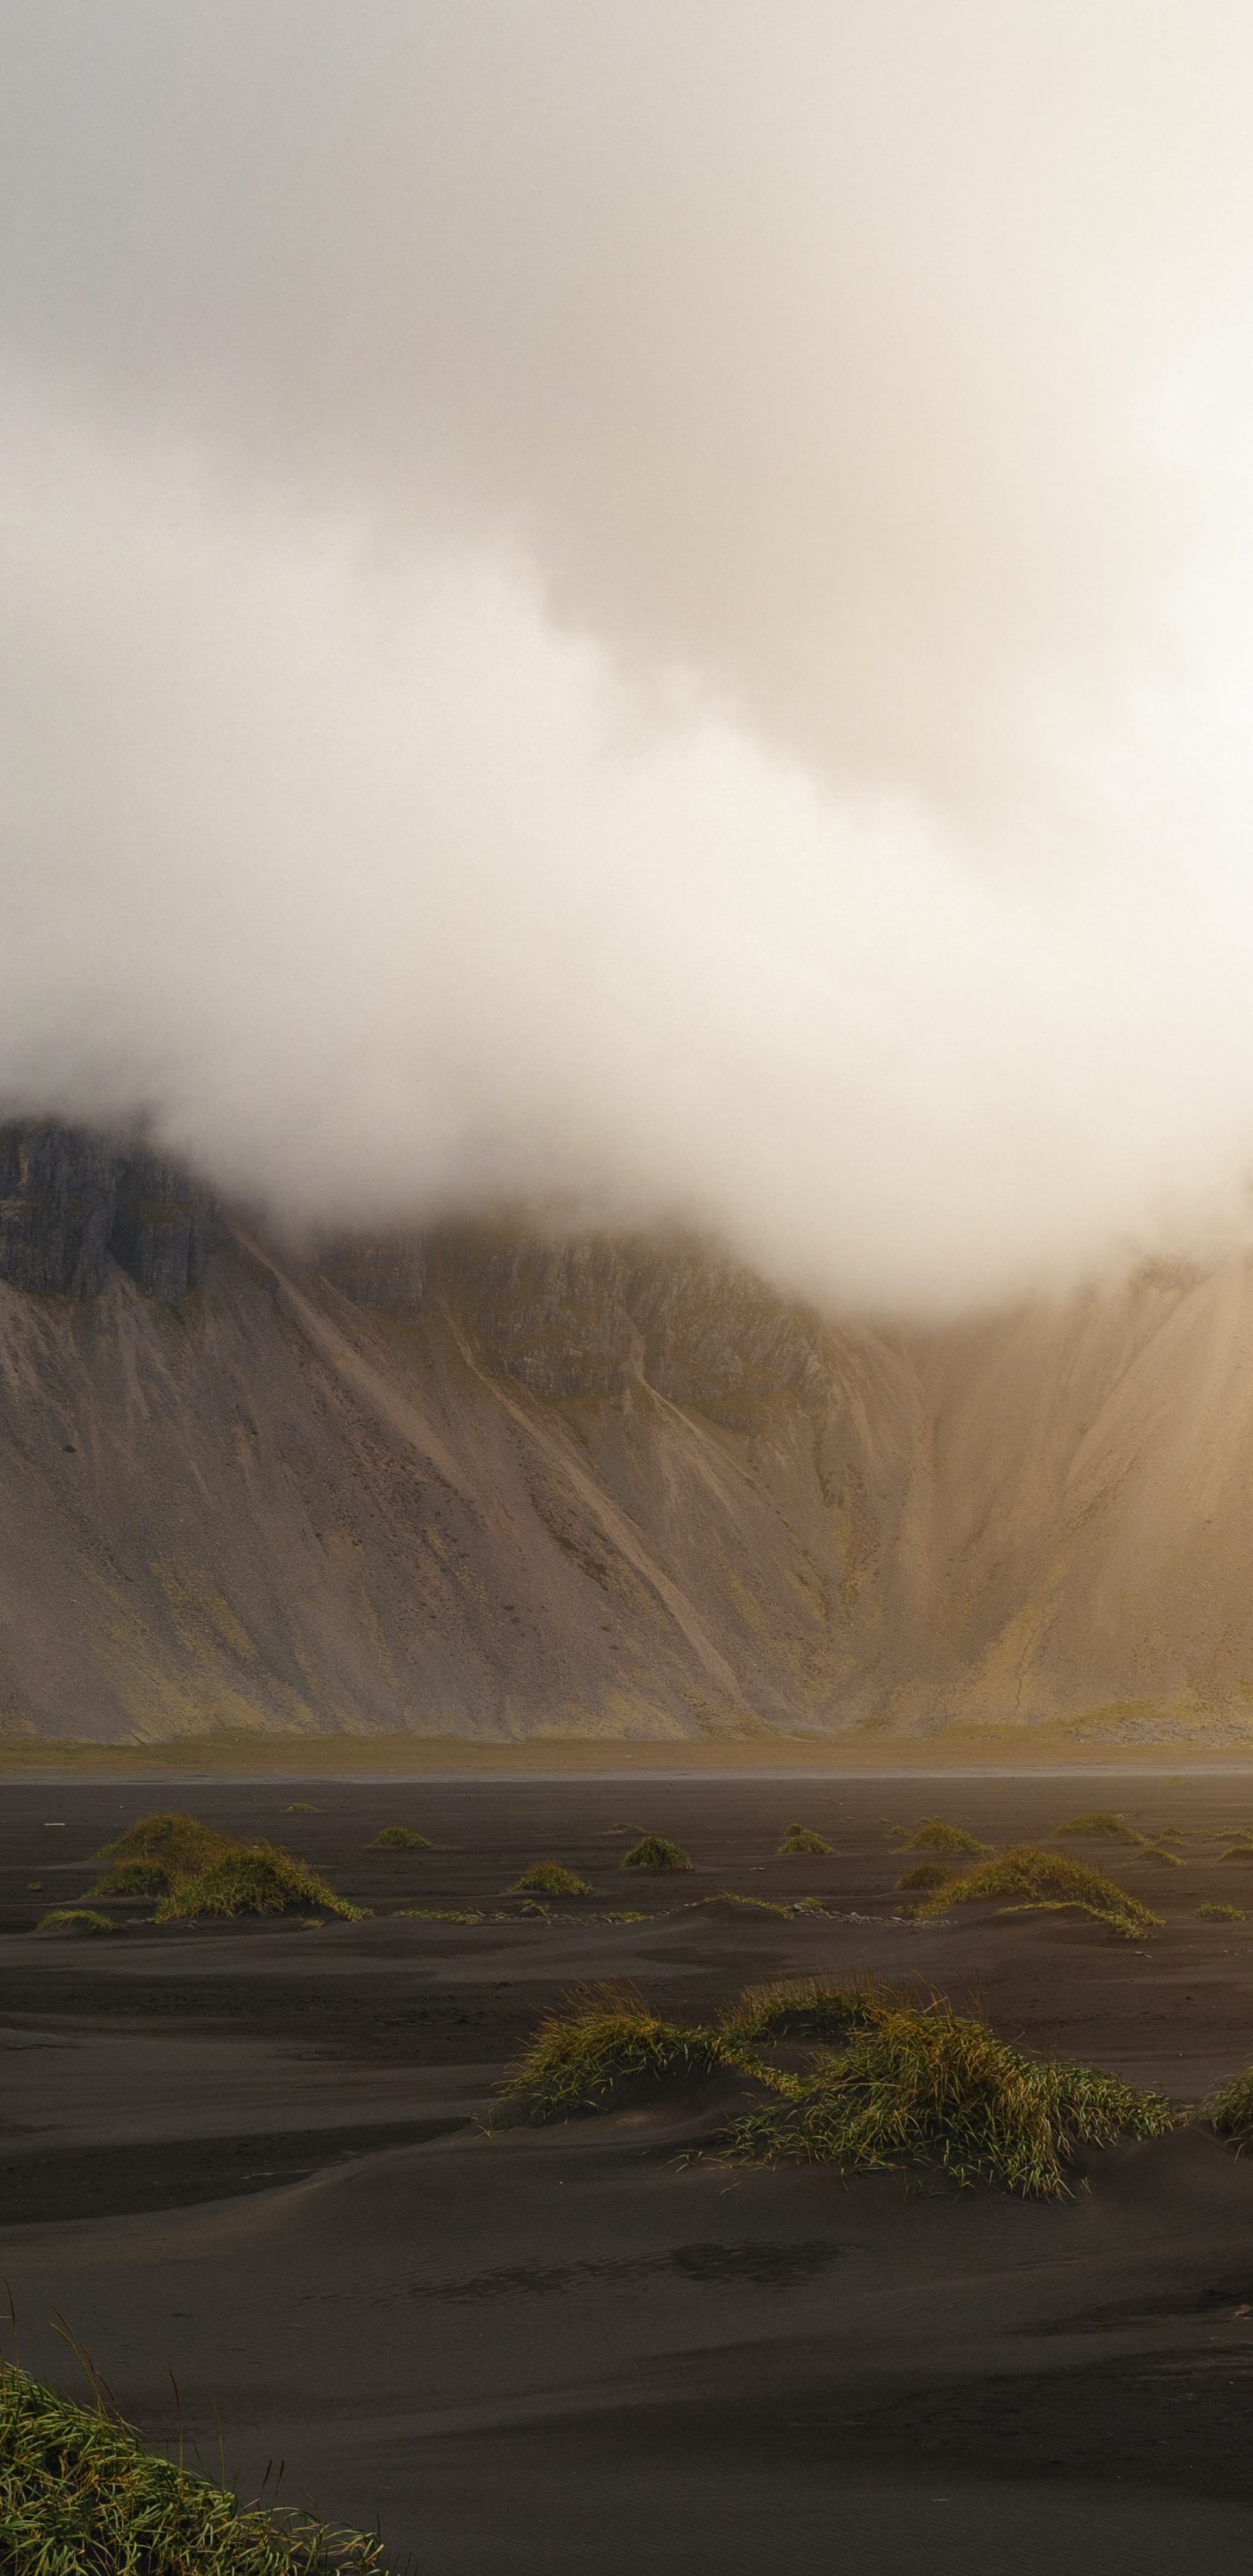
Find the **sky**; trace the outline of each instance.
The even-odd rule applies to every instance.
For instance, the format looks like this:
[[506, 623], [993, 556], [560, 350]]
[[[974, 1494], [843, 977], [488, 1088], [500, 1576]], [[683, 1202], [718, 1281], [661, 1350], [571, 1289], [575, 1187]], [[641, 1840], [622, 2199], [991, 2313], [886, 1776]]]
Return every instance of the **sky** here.
[[694, 1225], [779, 1282], [837, 1308], [937, 1317], [1113, 1275], [1150, 1254], [1246, 1249], [1253, 1213], [1253, 18], [1225, 0], [785, 0], [334, 0], [6, 0], [0, 58], [0, 1112], [144, 1123], [223, 1186], [313, 1230], [503, 1209], [559, 1225]]

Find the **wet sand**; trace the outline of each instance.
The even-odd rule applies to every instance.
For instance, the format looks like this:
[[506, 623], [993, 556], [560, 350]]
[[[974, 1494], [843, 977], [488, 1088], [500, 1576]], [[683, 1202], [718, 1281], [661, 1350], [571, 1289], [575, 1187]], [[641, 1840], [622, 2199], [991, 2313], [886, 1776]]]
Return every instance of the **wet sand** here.
[[[1199, 1840], [1179, 1871], [1109, 1848], [1085, 1851], [1166, 1916], [1166, 1932], [1134, 1948], [1069, 1918], [973, 1913], [925, 1928], [892, 1919], [901, 1860], [889, 1828], [936, 1809], [998, 1843], [1034, 1835], [1075, 1809], [1110, 1804], [1145, 1828], [1223, 1829], [1253, 1819], [1253, 1777], [1126, 1778], [1101, 1788], [1089, 1770], [1068, 1779], [480, 1778], [410, 1781], [8, 1781], [0, 1817], [0, 2268], [14, 2287], [24, 2361], [72, 2387], [76, 2369], [51, 2323], [61, 2311], [126, 2411], [157, 2439], [175, 2439], [177, 2381], [185, 2442], [252, 2485], [281, 2458], [284, 2492], [383, 2529], [395, 2562], [443, 2576], [638, 2576], [755, 2576], [810, 2559], [837, 2571], [999, 2568], [1033, 2576], [1178, 2570], [1223, 2545], [1253, 2551], [1253, 2166], [1200, 2129], [1087, 2157], [1069, 2201], [1032, 2205], [926, 2178], [729, 2170], [707, 2149], [727, 2103], [702, 2095], [549, 2130], [480, 2127], [503, 2068], [545, 2005], [586, 1979], [630, 1978], [666, 2009], [699, 2017], [763, 1976], [865, 1969], [981, 2000], [1001, 2030], [1192, 2098], [1253, 2057], [1253, 1925], [1198, 1922], [1203, 1900], [1253, 1904], [1253, 1864], [1225, 1864]], [[376, 1913], [360, 1926], [134, 1927], [94, 1941], [35, 1935], [39, 1910], [80, 1900], [100, 1844], [154, 1804], [183, 1804], [227, 1830], [286, 1841]], [[593, 1880], [595, 1906], [471, 1927], [396, 1919], [402, 1905], [495, 1906], [526, 1862], [551, 1855]], [[830, 1898], [845, 1918], [741, 1925], [692, 1912], [695, 1898], [722, 1889]], [[674, 1835], [698, 1863], [693, 1876], [642, 1880], [617, 1862], [642, 1829]], [[794, 1815], [830, 1836], [830, 1860], [778, 1860], [773, 1847]], [[430, 1834], [432, 1852], [381, 1854], [365, 1846], [393, 1820]], [[632, 1907], [642, 1923], [590, 1919]]]

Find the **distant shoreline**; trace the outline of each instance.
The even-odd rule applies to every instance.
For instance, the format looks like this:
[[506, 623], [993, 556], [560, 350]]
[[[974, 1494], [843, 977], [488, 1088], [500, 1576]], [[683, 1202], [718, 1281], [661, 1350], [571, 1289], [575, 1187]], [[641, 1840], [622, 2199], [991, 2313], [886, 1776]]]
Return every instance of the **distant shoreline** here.
[[1024, 1742], [1022, 1730], [917, 1738], [854, 1740], [801, 1737], [695, 1740], [542, 1737], [519, 1741], [441, 1736], [207, 1736], [143, 1743], [103, 1744], [49, 1740], [0, 1743], [0, 1777], [35, 1780], [114, 1777], [138, 1779], [501, 1778], [834, 1778], [1062, 1776], [1073, 1773], [1162, 1776], [1253, 1775], [1253, 1746], [1082, 1743], [1049, 1729]]

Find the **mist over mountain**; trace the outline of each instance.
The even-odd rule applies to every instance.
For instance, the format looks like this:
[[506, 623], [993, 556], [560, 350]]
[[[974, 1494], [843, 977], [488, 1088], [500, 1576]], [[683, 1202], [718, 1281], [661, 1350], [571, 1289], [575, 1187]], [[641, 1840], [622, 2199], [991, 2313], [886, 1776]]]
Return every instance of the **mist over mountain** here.
[[145, 0], [14, 0], [0, 30], [0, 769], [0, 1109], [111, 1122], [306, 1227], [426, 1224], [519, 1208], [575, 1230], [679, 1224], [715, 1237], [780, 1288], [850, 1312], [928, 1319], [1126, 1275], [1146, 1253], [1216, 1258], [1247, 1243], [1253, 1110], [1250, 685], [1253, 680], [1253, 264], [1249, 156], [1253, 35], [1234, 5], [930, 6], [608, 6], [235, 0], [192, 14]]

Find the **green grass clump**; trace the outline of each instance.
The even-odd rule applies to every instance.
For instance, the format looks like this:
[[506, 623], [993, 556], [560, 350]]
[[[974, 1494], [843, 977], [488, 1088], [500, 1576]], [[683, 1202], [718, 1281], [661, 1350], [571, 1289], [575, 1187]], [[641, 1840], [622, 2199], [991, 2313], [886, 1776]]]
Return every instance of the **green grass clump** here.
[[925, 1919], [953, 1906], [1001, 1896], [1022, 1899], [1019, 1910], [1076, 1908], [1107, 1925], [1121, 1936], [1135, 1939], [1162, 1928], [1162, 1920], [1133, 1895], [1086, 1864], [1040, 1847], [1023, 1845], [953, 1879], [945, 1887], [919, 1903], [916, 1914]]
[[382, 2574], [382, 2545], [373, 2538], [320, 2526], [304, 2513], [243, 2505], [235, 2494], [147, 2449], [137, 2432], [99, 2399], [92, 2407], [80, 2407], [10, 2364], [0, 2364], [0, 2569], [4, 2576], [314, 2576]]
[[187, 1814], [154, 1812], [141, 1818], [114, 1842], [104, 1847], [100, 1858], [142, 1861], [162, 1865], [171, 1886], [180, 1880], [200, 1876], [217, 1860], [240, 1848], [232, 1839]]
[[657, 1834], [649, 1834], [625, 1854], [621, 1866], [626, 1867], [662, 1871], [690, 1870], [693, 1865], [688, 1855], [680, 1845]]
[[710, 1894], [695, 1902], [691, 1910], [719, 1910], [733, 1919], [744, 1914], [786, 1921], [792, 1920], [792, 1907], [749, 1895], [726, 1890]]
[[115, 1926], [109, 1918], [93, 1909], [56, 1909], [44, 1915], [35, 1928], [41, 1932], [63, 1932], [85, 1935], [114, 1932]]
[[1139, 1856], [1141, 1860], [1151, 1862], [1157, 1865], [1179, 1868], [1184, 1865], [1182, 1857], [1167, 1846], [1164, 1842], [1146, 1840], [1141, 1847]]
[[1244, 1921], [1246, 1917], [1244, 1910], [1231, 1904], [1215, 1902], [1208, 1902], [1197, 1906], [1196, 1911], [1197, 1919], [1228, 1922]]
[[896, 2000], [872, 1981], [863, 1978], [849, 1985], [837, 1985], [819, 1977], [775, 1980], [746, 1990], [724, 2018], [723, 2028], [740, 2043], [806, 2040], [843, 2043], [856, 2033], [874, 2026]]
[[317, 1907], [348, 1920], [363, 1920], [365, 1911], [337, 1894], [304, 1865], [285, 1852], [269, 1846], [232, 1849], [202, 1875], [177, 1886], [157, 1909], [157, 1922], [184, 1920], [203, 1914], [232, 1917], [248, 1914], [264, 1915]]
[[602, 1985], [575, 1991], [561, 2012], [547, 2015], [502, 2089], [502, 2100], [525, 2109], [533, 2121], [552, 2120], [605, 2109], [647, 2078], [685, 2077], [743, 2065], [745, 2055], [731, 2032], [672, 2025], [651, 2010], [632, 1986]]
[[933, 1891], [947, 1885], [959, 1874], [955, 1869], [936, 1862], [919, 1864], [904, 1873], [897, 1882], [897, 1890], [901, 1892], [910, 1891], [920, 1892]]
[[941, 1851], [958, 1854], [977, 1854], [987, 1847], [971, 1834], [944, 1819], [932, 1817], [921, 1819], [909, 1834], [905, 1847], [917, 1851]]
[[[916, 1999], [864, 1980], [842, 1987], [811, 1977], [748, 1989], [717, 2029], [682, 2027], [655, 2014], [633, 1986], [581, 1989], [543, 2023], [503, 2089], [502, 2101], [542, 2121], [613, 2108], [643, 2084], [724, 2071], [754, 2080], [775, 2098], [732, 2123], [724, 2144], [733, 2160], [773, 2163], [786, 2159], [832, 2163], [847, 2170], [891, 2170], [912, 2162], [939, 2166], [964, 2184], [983, 2177], [1024, 2195], [1057, 2195], [1078, 2147], [1107, 2145], [1120, 2135], [1154, 2136], [1172, 2125], [1178, 2112], [1165, 2098], [1088, 2067], [1032, 2059], [994, 2033], [982, 2019], [958, 2014], [943, 1998]], [[790, 2074], [762, 2058], [761, 2048], [798, 2039], [824, 2043], [806, 2075]]]
[[591, 1884], [557, 1861], [541, 1861], [528, 1868], [513, 1885], [509, 1892], [513, 1894], [559, 1897], [591, 1897], [594, 1892]]
[[1219, 1856], [1226, 1862], [1253, 1861], [1253, 1839], [1240, 1839]]
[[160, 1862], [138, 1858], [120, 1860], [102, 1875], [87, 1892], [90, 1897], [148, 1897], [163, 1896], [169, 1892], [171, 1883], [169, 1869]]
[[789, 1825], [778, 1848], [781, 1856], [828, 1856], [833, 1846], [812, 1828], [795, 1822]]
[[368, 1848], [375, 1849], [410, 1850], [428, 1849], [432, 1847], [429, 1838], [403, 1825], [392, 1825], [384, 1828], [375, 1836]]
[[1231, 2079], [1216, 2091], [1204, 2107], [1216, 2134], [1233, 2140], [1240, 2148], [1248, 2145], [1253, 2136], [1253, 2068]]
[[902, 2003], [878, 2008], [872, 2020], [806, 2077], [780, 2080], [781, 2099], [734, 2123], [727, 2150], [736, 2160], [829, 2162], [847, 2171], [895, 2170], [908, 2163], [937, 2165], [963, 2184], [984, 2178], [1023, 2196], [1056, 2196], [1065, 2189], [1065, 2171], [1079, 2145], [1105, 2145], [1121, 2134], [1152, 2136], [1170, 2126], [1176, 2114], [1163, 2096], [1138, 2091], [1115, 2077], [1082, 2066], [1031, 2060], [977, 2019], [964, 2017], [940, 1999], [921, 2007]]
[[1055, 1836], [1067, 1836], [1097, 1840], [1115, 1841], [1138, 1846], [1145, 1838], [1118, 1814], [1106, 1810], [1083, 1814], [1061, 1823], [1053, 1830]]

